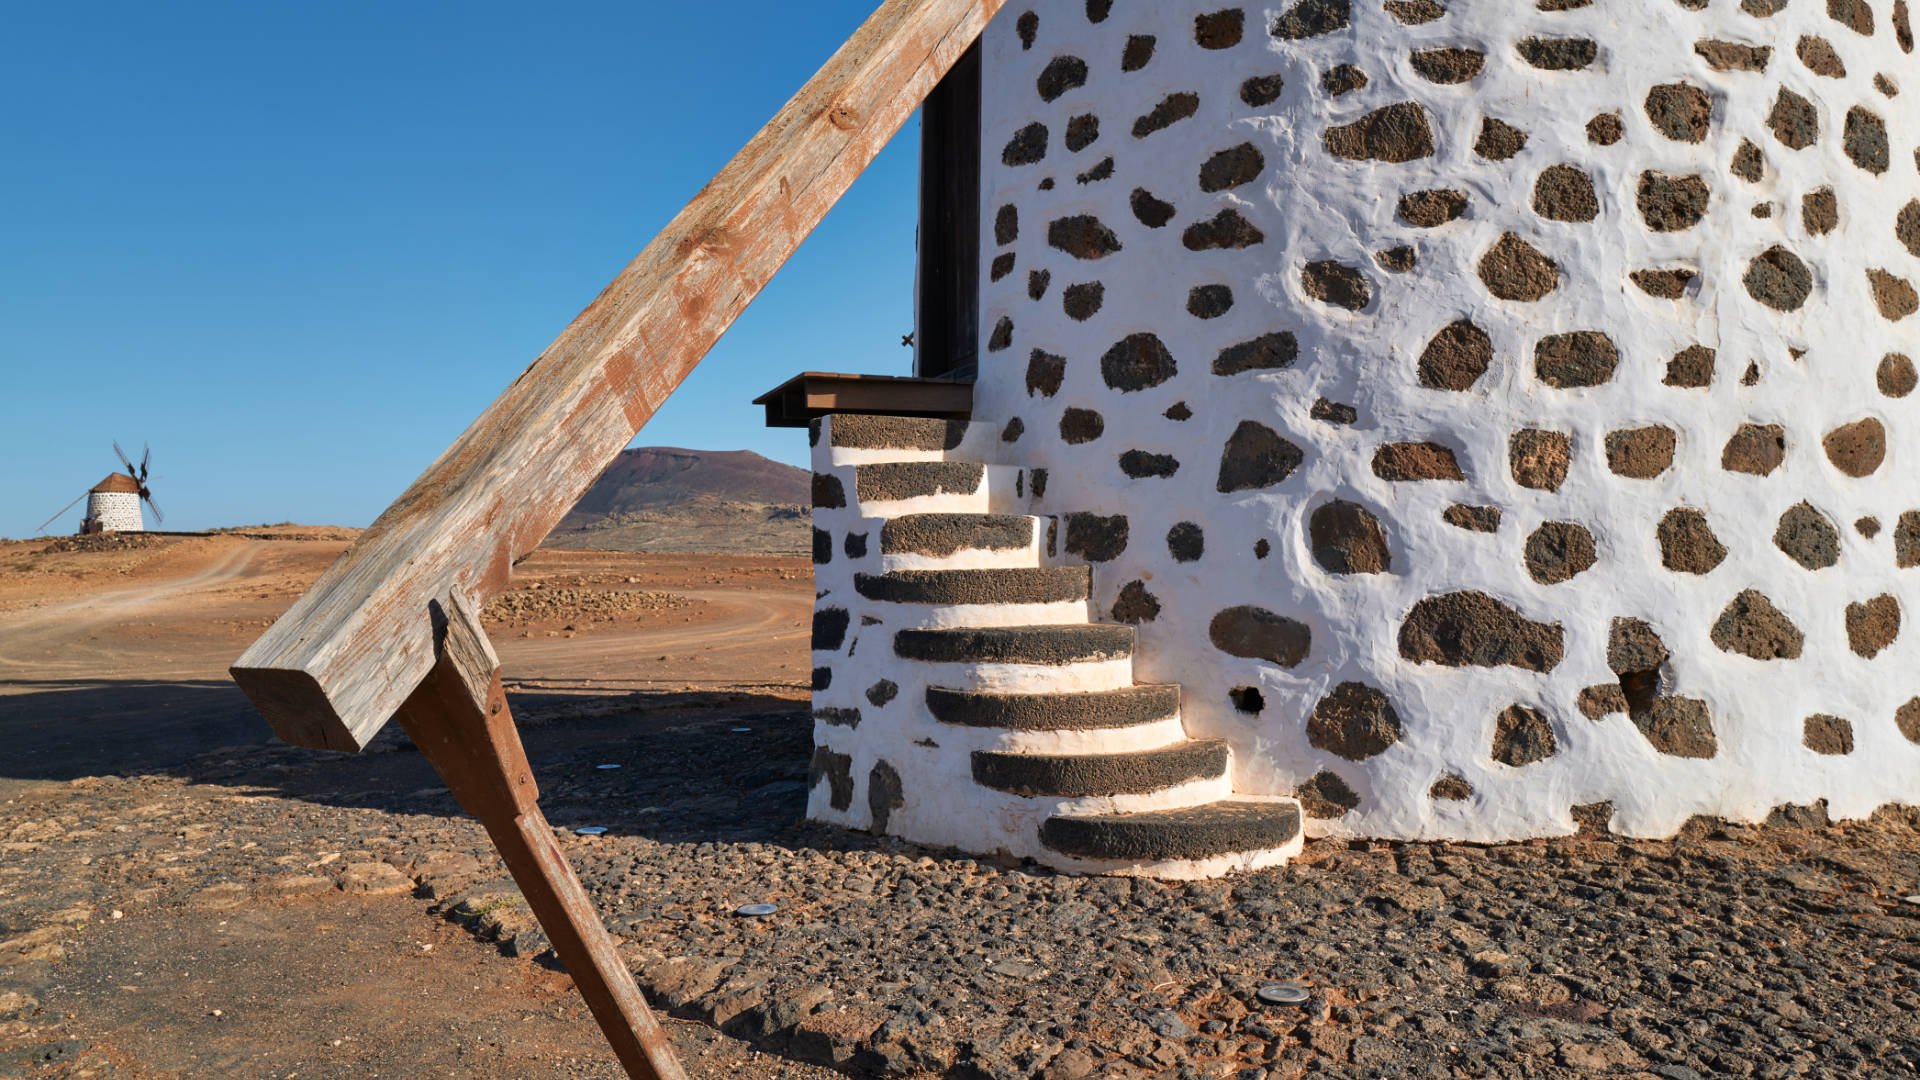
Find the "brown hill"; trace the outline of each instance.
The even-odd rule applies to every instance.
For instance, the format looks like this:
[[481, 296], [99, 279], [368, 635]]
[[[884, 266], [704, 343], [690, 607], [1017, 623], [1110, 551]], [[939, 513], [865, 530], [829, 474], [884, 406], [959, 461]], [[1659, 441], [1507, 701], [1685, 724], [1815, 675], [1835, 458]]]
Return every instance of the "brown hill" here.
[[666, 447], [640, 447], [622, 451], [542, 544], [546, 547], [659, 552], [800, 554], [811, 550], [808, 528], [809, 473], [748, 451], [705, 451]]

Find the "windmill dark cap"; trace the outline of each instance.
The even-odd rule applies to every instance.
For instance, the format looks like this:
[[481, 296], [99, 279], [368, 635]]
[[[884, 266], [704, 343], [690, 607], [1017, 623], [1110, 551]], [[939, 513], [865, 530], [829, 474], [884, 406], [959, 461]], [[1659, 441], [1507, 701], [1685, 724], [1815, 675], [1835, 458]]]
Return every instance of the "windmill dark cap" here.
[[117, 493], [142, 494], [141, 486], [134, 478], [124, 473], [115, 472], [110, 474], [90, 489], [90, 493]]

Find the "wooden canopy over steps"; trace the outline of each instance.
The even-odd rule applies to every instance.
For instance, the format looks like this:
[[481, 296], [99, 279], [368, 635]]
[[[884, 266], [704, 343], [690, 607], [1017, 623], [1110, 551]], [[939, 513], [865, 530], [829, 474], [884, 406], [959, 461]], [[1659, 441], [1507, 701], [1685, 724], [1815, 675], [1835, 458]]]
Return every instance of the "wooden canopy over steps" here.
[[887, 0], [640, 254], [229, 670], [278, 735], [293, 745], [343, 750], [361, 749], [396, 712], [463, 806], [485, 823], [630, 1076], [676, 1080], [685, 1077], [581, 889], [545, 829], [494, 662], [472, 613], [506, 585], [514, 561], [531, 552], [702, 358], [982, 32], [1005, 0]]
[[973, 382], [954, 379], [802, 372], [752, 401], [764, 406], [767, 427], [805, 427], [816, 418], [831, 414], [856, 414], [964, 420], [972, 416]]

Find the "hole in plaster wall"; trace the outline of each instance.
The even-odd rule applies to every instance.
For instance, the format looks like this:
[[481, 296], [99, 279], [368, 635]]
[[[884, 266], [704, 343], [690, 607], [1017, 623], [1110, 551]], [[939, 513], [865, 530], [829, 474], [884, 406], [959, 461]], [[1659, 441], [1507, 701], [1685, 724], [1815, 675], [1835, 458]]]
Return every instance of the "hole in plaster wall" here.
[[1264, 710], [1264, 697], [1259, 688], [1252, 686], [1244, 686], [1231, 689], [1228, 695], [1237, 711], [1249, 714], [1258, 714]]
[[1636, 717], [1644, 715], [1651, 709], [1660, 695], [1661, 675], [1658, 669], [1639, 671], [1620, 672], [1619, 683], [1628, 705], [1629, 714]]

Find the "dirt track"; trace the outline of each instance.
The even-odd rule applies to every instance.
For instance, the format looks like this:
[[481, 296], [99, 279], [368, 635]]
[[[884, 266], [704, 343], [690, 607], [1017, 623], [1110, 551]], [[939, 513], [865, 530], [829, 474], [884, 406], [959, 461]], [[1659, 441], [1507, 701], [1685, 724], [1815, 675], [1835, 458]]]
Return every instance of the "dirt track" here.
[[[31, 861], [59, 852], [35, 842], [0, 857], [0, 940], [56, 925], [77, 936], [61, 962], [37, 967], [0, 957], [0, 1076], [256, 1077], [272, 1062], [306, 1077], [492, 1075], [541, 1078], [614, 1075], [597, 1033], [565, 977], [508, 957], [427, 913], [424, 899], [337, 893], [229, 910], [171, 902], [95, 880], [94, 856], [53, 878], [74, 894], [60, 897]], [[87, 776], [151, 774], [163, 801], [200, 793], [208, 811], [230, 796], [177, 778], [210, 750], [268, 744], [271, 734], [226, 677], [225, 668], [347, 545], [349, 533], [332, 530], [337, 539], [179, 538], [135, 550], [41, 553], [46, 541], [0, 543], [0, 746], [0, 836], [26, 825], [70, 844], [104, 833], [152, 831], [136, 817], [54, 818], [94, 804]], [[608, 619], [564, 618], [490, 626], [535, 757], [561, 743], [617, 742], [640, 693], [673, 709], [747, 700], [796, 705], [803, 701], [811, 579], [804, 559], [540, 551], [516, 569], [515, 586], [670, 593], [689, 602]], [[696, 1024], [671, 1025], [694, 1075], [798, 1076], [810, 1070], [763, 1057]], [[360, 759], [359, 782], [402, 793], [437, 784], [415, 754]], [[14, 1071], [15, 1054], [46, 1056], [45, 1070]], [[298, 818], [306, 804], [288, 792], [285, 817]], [[173, 845], [156, 833], [136, 846], [162, 851]], [[178, 806], [186, 836], [201, 812]], [[605, 718], [560, 726], [545, 721], [603, 714]], [[197, 860], [191, 850], [161, 881]]]

